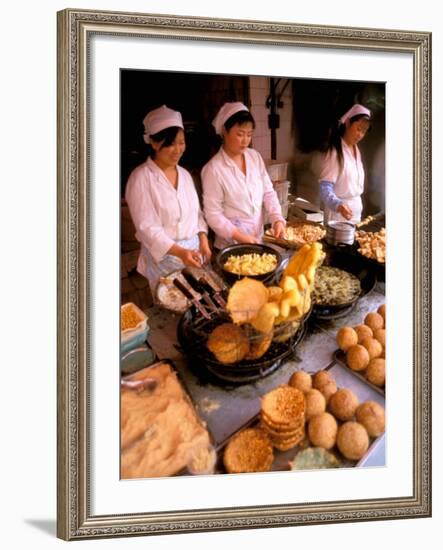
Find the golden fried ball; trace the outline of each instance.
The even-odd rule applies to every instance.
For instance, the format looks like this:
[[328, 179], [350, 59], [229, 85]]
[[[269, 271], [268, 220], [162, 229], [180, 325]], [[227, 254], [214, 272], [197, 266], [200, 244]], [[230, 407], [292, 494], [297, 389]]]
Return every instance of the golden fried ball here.
[[377, 312], [378, 313], [383, 317], [384, 321], [385, 324], [386, 322], [386, 306], [387, 305], [383, 304], [378, 307]]
[[352, 390], [345, 388], [341, 388], [333, 395], [331, 397], [328, 404], [330, 411], [337, 419], [344, 421], [351, 420], [354, 416], [359, 403], [358, 398]]
[[376, 312], [371, 312], [366, 315], [366, 316], [364, 320], [364, 323], [371, 328], [372, 331], [379, 329], [384, 327], [384, 320], [382, 316], [378, 313]]
[[328, 450], [332, 448], [335, 445], [337, 433], [337, 423], [334, 417], [330, 413], [324, 412], [311, 418], [308, 425], [308, 435], [312, 445], [324, 448]]
[[346, 326], [339, 329], [336, 336], [336, 340], [338, 345], [341, 350], [346, 351], [352, 346], [358, 344], [358, 336], [354, 329]]
[[370, 359], [369, 353], [365, 347], [360, 344], [350, 347], [346, 354], [346, 360], [347, 364], [352, 370], [357, 371], [362, 371], [368, 366]]
[[337, 386], [335, 381], [332, 377], [328, 371], [323, 370], [316, 373], [313, 378], [313, 387], [321, 392], [325, 398], [327, 403], [331, 396], [337, 391]]
[[293, 373], [289, 380], [288, 384], [304, 393], [308, 392], [312, 387], [312, 379], [310, 374], [303, 371], [298, 371]]
[[349, 460], [360, 460], [366, 452], [369, 446], [369, 436], [364, 426], [357, 422], [349, 421], [341, 425], [337, 434], [337, 445], [341, 453]]
[[305, 394], [305, 418], [308, 422], [312, 417], [325, 412], [326, 406], [326, 399], [320, 391], [316, 389], [309, 389]]
[[374, 338], [378, 341], [379, 341], [381, 345], [382, 345], [384, 349], [386, 344], [385, 336], [386, 338], [386, 334], [385, 329], [378, 329], [374, 331]]
[[383, 386], [385, 382], [385, 359], [380, 357], [373, 359], [369, 362], [366, 372], [366, 377], [368, 381], [377, 386]]
[[332, 378], [329, 372], [324, 370], [321, 370], [314, 374], [312, 381], [312, 384], [314, 388], [319, 389], [328, 382], [332, 380]]
[[370, 359], [372, 359], [378, 357], [382, 354], [383, 350], [383, 348], [381, 344], [377, 339], [373, 338], [366, 338], [362, 340], [361, 345], [365, 347], [367, 350], [369, 354]]
[[358, 343], [360, 344], [364, 338], [369, 337], [373, 337], [373, 332], [367, 325], [361, 324], [354, 327], [355, 332], [357, 333], [358, 339]]
[[370, 400], [360, 404], [355, 413], [356, 417], [356, 420], [363, 425], [371, 437], [379, 437], [385, 430], [385, 410], [379, 403]]

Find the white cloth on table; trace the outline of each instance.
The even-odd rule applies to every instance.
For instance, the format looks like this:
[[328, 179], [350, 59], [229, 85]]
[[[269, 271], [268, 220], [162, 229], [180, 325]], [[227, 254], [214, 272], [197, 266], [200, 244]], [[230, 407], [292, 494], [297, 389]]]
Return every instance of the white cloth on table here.
[[[148, 158], [146, 162], [135, 168], [128, 179], [125, 195], [136, 231], [136, 238], [141, 244], [141, 250], [138, 261], [137, 270], [149, 280], [151, 288], [154, 292], [159, 277], [154, 274], [155, 268], [152, 264], [156, 264], [160, 273], [166, 274], [161, 264], [173, 244], [177, 243], [187, 248], [198, 249], [198, 233], [207, 231], [207, 225], [204, 220], [195, 186], [191, 176], [184, 168], [177, 166], [178, 173], [177, 188], [175, 189], [152, 159]], [[171, 259], [169, 255], [166, 259], [169, 267]], [[174, 257], [176, 261], [183, 265], [179, 259]]]
[[279, 220], [285, 222], [277, 195], [274, 189], [261, 155], [253, 149], [249, 148], [244, 151], [246, 170], [245, 175], [229, 156], [221, 148], [207, 164], [202, 168], [202, 176], [204, 211], [208, 225], [214, 230], [216, 237], [214, 244], [216, 248], [223, 248], [234, 242], [232, 236], [233, 230], [238, 229], [251, 235], [260, 240], [263, 235], [264, 211], [272, 224]]

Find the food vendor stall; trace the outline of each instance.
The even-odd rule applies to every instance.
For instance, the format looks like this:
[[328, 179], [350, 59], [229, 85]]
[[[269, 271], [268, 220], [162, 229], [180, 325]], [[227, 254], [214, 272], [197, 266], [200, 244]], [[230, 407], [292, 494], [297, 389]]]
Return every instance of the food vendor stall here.
[[[384, 428], [385, 386], [384, 369], [385, 354], [384, 333], [385, 304], [384, 257], [380, 252], [384, 229], [367, 225], [384, 222], [380, 217], [359, 225], [355, 244], [338, 246], [327, 244], [325, 228], [319, 224], [297, 221], [288, 225], [287, 238], [279, 241], [268, 234], [266, 245], [235, 246], [217, 256], [211, 269], [177, 272], [159, 282], [157, 304], [144, 311], [148, 328], [145, 342], [137, 341], [133, 348], [122, 353], [121, 422], [122, 478], [307, 469], [323, 467], [364, 467], [385, 465]], [[247, 271], [259, 257], [266, 263], [273, 254], [275, 258], [262, 273]], [[370, 258], [372, 240], [380, 250]]]

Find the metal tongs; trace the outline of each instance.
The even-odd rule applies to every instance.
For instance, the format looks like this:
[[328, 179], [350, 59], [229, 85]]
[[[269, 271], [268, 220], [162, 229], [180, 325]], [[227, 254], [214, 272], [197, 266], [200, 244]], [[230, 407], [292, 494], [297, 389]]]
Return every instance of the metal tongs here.
[[209, 299], [215, 307], [217, 309], [218, 309], [214, 302], [212, 298], [216, 301], [218, 305], [224, 309], [226, 306], [226, 302], [220, 293], [221, 289], [210, 277], [206, 277], [202, 275], [198, 278], [194, 276], [192, 272], [185, 267], [182, 271], [183, 276], [184, 276], [189, 284], [200, 293], [201, 293], [205, 300]]
[[208, 306], [211, 311], [217, 312], [219, 308], [214, 302], [208, 292], [205, 286], [200, 282], [202, 278], [197, 279], [191, 271], [186, 268], [182, 269], [182, 274], [189, 285], [200, 294], [205, 302]]
[[191, 292], [178, 278], [174, 278], [172, 282], [182, 293], [197, 309], [206, 319], [211, 319], [210, 315], [199, 301], [195, 298]]

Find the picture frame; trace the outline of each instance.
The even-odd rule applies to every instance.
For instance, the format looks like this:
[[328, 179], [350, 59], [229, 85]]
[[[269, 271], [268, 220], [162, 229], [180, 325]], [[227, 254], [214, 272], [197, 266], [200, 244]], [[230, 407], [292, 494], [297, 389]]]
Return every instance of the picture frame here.
[[[68, 9], [58, 13], [58, 186], [57, 249], [58, 257], [57, 428], [58, 432], [57, 481], [57, 535], [64, 540], [257, 528], [375, 520], [427, 517], [431, 515], [431, 139], [431, 34], [424, 32], [320, 26], [258, 21], [249, 21]], [[96, 513], [91, 505], [94, 498], [91, 481], [95, 474], [90, 452], [96, 418], [92, 388], [96, 386], [91, 369], [97, 339], [91, 335], [95, 329], [97, 303], [91, 301], [97, 248], [93, 246], [97, 205], [91, 184], [94, 168], [91, 164], [93, 114], [90, 93], [96, 67], [91, 61], [91, 43], [95, 36], [105, 37], [110, 43], [120, 37], [128, 41], [156, 40], [160, 47], [169, 40], [191, 42], [206, 47], [213, 45], [246, 45], [258, 48], [310, 48], [320, 53], [340, 50], [363, 56], [372, 51], [380, 55], [400, 54], [408, 56], [412, 67], [412, 113], [413, 140], [412, 147], [411, 231], [408, 247], [412, 250], [410, 268], [413, 285], [410, 306], [413, 320], [411, 370], [412, 452], [410, 474], [412, 490], [403, 496], [291, 503], [279, 503], [275, 498], [267, 504], [185, 508], [178, 510], [161, 508], [151, 511]]]

